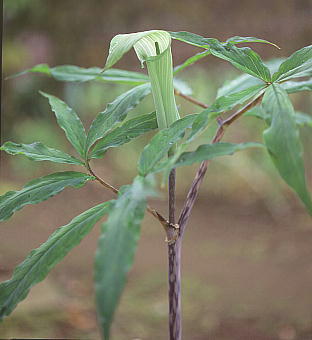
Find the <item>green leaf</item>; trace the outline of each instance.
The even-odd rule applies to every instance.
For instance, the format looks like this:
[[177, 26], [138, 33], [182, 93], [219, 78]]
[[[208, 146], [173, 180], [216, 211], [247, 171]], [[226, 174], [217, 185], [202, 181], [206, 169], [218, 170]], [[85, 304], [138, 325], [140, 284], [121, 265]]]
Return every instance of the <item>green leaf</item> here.
[[133, 139], [149, 131], [153, 130], [157, 128], [157, 121], [155, 112], [152, 113], [138, 116], [125, 122], [124, 124], [110, 132], [104, 137], [97, 142], [92, 150], [90, 157], [93, 158], [98, 158], [102, 157], [106, 150], [110, 148], [119, 146], [129, 142]]
[[281, 84], [281, 85], [286, 92], [289, 93], [294, 93], [304, 91], [312, 91], [312, 78], [309, 79], [305, 81], [288, 81]]
[[283, 62], [280, 66], [277, 72], [273, 74], [272, 81], [283, 81], [294, 78], [310, 76], [312, 75], [312, 45], [303, 48], [299, 50], [294, 53]]
[[271, 75], [269, 70], [265, 64], [262, 61], [259, 55], [251, 49], [247, 47], [239, 48], [235, 46], [230, 43], [225, 44], [217, 43], [214, 47], [210, 49], [211, 53], [215, 56], [230, 62], [234, 66], [240, 70], [262, 80], [266, 82], [271, 82]]
[[244, 117], [255, 117], [259, 119], [261, 119], [265, 121], [269, 124], [270, 124], [271, 115], [267, 113], [264, 111], [262, 106], [258, 106], [254, 108], [253, 108], [245, 113], [244, 112]]
[[211, 54], [209, 50], [207, 50], [203, 52], [200, 52], [190, 57], [181, 64], [174, 67], [173, 75], [174, 73], [174, 75], [181, 71], [187, 67], [192, 65], [196, 62], [205, 57]]
[[13, 78], [29, 73], [39, 73], [46, 74], [50, 76], [51, 75], [51, 71], [49, 67], [49, 65], [45, 64], [39, 64], [29, 69], [27, 69], [12, 75], [7, 77], [6, 79], [10, 79]]
[[0, 284], [0, 319], [11, 313], [19, 302], [26, 298], [32, 286], [43, 280], [55, 265], [63, 259], [69, 252], [72, 248], [79, 244], [82, 239], [91, 231], [96, 222], [102, 218], [111, 209], [112, 203], [107, 202], [98, 205], [88, 210], [76, 217], [68, 224], [59, 228], [49, 237], [47, 241], [38, 248], [32, 251], [21, 264], [16, 267], [10, 280], [5, 281]]
[[[217, 39], [209, 38], [205, 38], [199, 35], [187, 32], [170, 32], [172, 38], [188, 43], [192, 45], [204, 48], [209, 50], [209, 52], [215, 56], [228, 61], [234, 66], [242, 71], [260, 79], [266, 82], [271, 82], [271, 77], [269, 69], [265, 66], [258, 54], [249, 48], [246, 47], [242, 48], [238, 48], [233, 44], [252, 42], [262, 42], [271, 44], [277, 46], [265, 40], [249, 37], [235, 37], [231, 38], [225, 43], [220, 43]], [[194, 61], [190, 60], [190, 64]], [[180, 69], [184, 68], [183, 65]], [[197, 60], [195, 56], [195, 61]]]
[[150, 83], [135, 87], [128, 91], [122, 94], [118, 97], [111, 103], [109, 103], [104, 111], [99, 113], [92, 123], [89, 130], [87, 137], [85, 152], [87, 153], [90, 147], [99, 139], [103, 137], [116, 126], [116, 124], [124, 120], [126, 117], [129, 111], [136, 107], [150, 92]]
[[157, 171], [161, 171], [168, 167], [166, 166], [170, 163], [170, 170], [177, 167], [190, 165], [207, 160], [211, 160], [217, 157], [231, 155], [238, 151], [244, 150], [248, 148], [263, 147], [263, 144], [250, 142], [248, 143], [239, 143], [241, 144], [226, 143], [204, 144], [199, 146], [195, 151], [182, 153], [178, 159], [172, 164], [171, 159], [169, 159], [162, 163], [157, 167]]
[[60, 81], [75, 82], [84, 82], [88, 81], [93, 80], [100, 76], [101, 74], [102, 69], [97, 67], [86, 68], [78, 67], [80, 66], [68, 65], [60, 65], [62, 66], [58, 66], [51, 68], [51, 74], [53, 78]]
[[60, 81], [75, 82], [83, 82], [95, 80], [99, 81], [117, 83], [133, 84], [134, 85], [141, 84], [149, 81], [148, 76], [142, 73], [128, 71], [124, 70], [116, 69], [111, 69], [104, 71], [99, 67], [83, 68], [78, 66], [70, 65], [63, 65], [50, 68], [47, 64], [41, 64], [34, 67], [9, 77], [7, 78], [11, 78], [30, 73], [39, 73], [46, 74], [53, 77], [55, 79]]
[[59, 172], [35, 179], [27, 183], [24, 188], [18, 191], [10, 191], [1, 196], [0, 197], [0, 221], [6, 220], [12, 216], [14, 212], [19, 210], [26, 205], [39, 203], [59, 193], [65, 188], [70, 186], [73, 187], [78, 188], [84, 185], [88, 181], [93, 179], [93, 177], [83, 173], [69, 171], [65, 172]]
[[227, 111], [231, 110], [237, 106], [242, 104], [251, 99], [261, 94], [266, 87], [263, 85], [257, 85], [251, 87], [235, 93], [231, 93], [227, 95], [221, 96], [208, 108], [203, 110], [198, 116], [194, 122], [192, 128], [192, 130], [188, 138], [189, 141], [193, 140], [196, 136], [204, 130], [213, 119], [221, 113]]
[[144, 148], [138, 163], [138, 171], [140, 175], [145, 176], [148, 174], [153, 172], [157, 164], [162, 158], [166, 156], [169, 150], [176, 142], [182, 138], [186, 129], [191, 127], [193, 122], [197, 117], [197, 113], [192, 115], [188, 115], [181, 119], [175, 122], [168, 128], [159, 131]]
[[234, 78], [233, 80], [227, 81], [218, 89], [217, 94], [217, 98], [230, 95], [233, 93], [239, 92], [258, 85], [263, 85], [263, 82], [259, 79], [252, 76], [248, 74], [243, 74], [239, 76]]
[[[259, 79], [252, 76], [248, 74], [243, 74], [239, 76], [234, 78], [233, 80], [227, 81], [219, 88], [217, 93], [217, 97], [219, 97], [231, 94], [234, 92], [237, 92], [242, 91], [253, 86], [260, 85], [264, 83]], [[271, 73], [276, 71], [281, 63], [284, 61], [284, 58], [279, 58], [277, 59], [273, 59], [269, 61], [265, 62], [265, 64], [269, 69]]]
[[195, 46], [203, 48], [208, 49], [217, 43], [221, 43], [216, 39], [212, 38], [205, 38], [199, 35], [192, 33], [184, 31], [179, 31], [181, 32], [169, 32], [172, 38], [192, 45]]
[[69, 65], [65, 65], [61, 66], [58, 66], [51, 69], [51, 73], [54, 78], [61, 81], [77, 81], [82, 82], [94, 80], [109, 82], [119, 83], [136, 84], [141, 84], [149, 81], [148, 77], [142, 73], [127, 71], [126, 70], [112, 69], [104, 71], [100, 68], [96, 67], [88, 68], [82, 68], [77, 66]]
[[82, 161], [62, 151], [48, 147], [41, 143], [37, 142], [30, 144], [19, 144], [12, 142], [5, 142], [0, 148], [0, 149], [12, 155], [23, 155], [31, 160], [38, 161], [50, 161], [58, 163], [74, 164], [79, 165], [85, 165]]
[[[259, 106], [250, 110], [244, 114], [244, 116], [249, 117], [255, 117], [261, 119], [265, 121], [266, 121], [269, 125], [272, 118], [271, 114], [266, 113], [261, 106]], [[297, 126], [301, 127], [306, 126], [308, 127], [312, 127], [312, 116], [306, 113], [301, 112], [299, 111], [295, 111], [294, 118], [297, 125]]]
[[235, 36], [226, 40], [226, 43], [238, 44], [241, 43], [262, 43], [269, 44], [279, 49], [280, 49], [277, 45], [271, 42], [266, 40], [253, 37], [245, 37]]
[[95, 288], [98, 319], [100, 323], [105, 339], [109, 339], [110, 328], [116, 308], [125, 284], [127, 274], [131, 268], [136, 250], [138, 240], [140, 236], [140, 225], [143, 218], [146, 205], [146, 197], [151, 194], [149, 179], [137, 177], [132, 185], [126, 186], [121, 189], [122, 193], [115, 202], [113, 208], [110, 212], [107, 222], [103, 226], [102, 233], [99, 239], [95, 262]]
[[265, 85], [257, 85], [250, 87], [241, 91], [232, 93], [224, 96], [218, 97], [216, 101], [205, 111], [209, 112], [222, 112], [227, 111], [232, 109], [236, 106], [242, 104], [247, 101], [256, 96], [261, 94], [265, 88]]
[[303, 126], [312, 127], [312, 116], [308, 114], [302, 112], [296, 111], [295, 114], [295, 120], [297, 125], [299, 126]]
[[264, 140], [272, 160], [281, 176], [286, 182], [298, 195], [312, 216], [312, 201], [306, 185], [304, 166], [302, 155], [302, 148], [295, 120], [293, 107], [285, 91], [278, 84], [274, 84], [269, 87], [265, 93], [262, 103], [264, 111], [272, 117], [270, 127], [263, 132]]
[[[171, 37], [174, 39], [199, 47], [205, 48], [207, 49], [214, 46], [215, 43], [220, 43], [217, 39], [211, 38], [206, 38], [196, 34], [184, 31], [179, 31], [181, 32], [170, 32]], [[246, 43], [250, 43], [257, 42], [270, 44], [276, 47], [279, 47], [276, 45], [266, 40], [261, 39], [252, 37], [245, 37], [236, 36], [229, 38], [224, 44], [229, 43], [233, 44]]]
[[81, 121], [77, 115], [74, 110], [61, 100], [54, 96], [43, 92], [39, 92], [45, 97], [48, 98], [50, 105], [52, 110], [55, 114], [59, 125], [64, 131], [68, 140], [69, 140], [76, 150], [83, 158], [84, 152], [86, 140], [86, 135], [85, 130]]

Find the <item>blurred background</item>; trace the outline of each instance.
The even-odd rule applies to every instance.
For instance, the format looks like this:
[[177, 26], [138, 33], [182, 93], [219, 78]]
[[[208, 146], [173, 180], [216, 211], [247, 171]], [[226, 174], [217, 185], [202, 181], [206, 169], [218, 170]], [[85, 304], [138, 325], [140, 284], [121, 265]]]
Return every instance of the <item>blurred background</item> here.
[[[184, 339], [249, 340], [275, 340], [312, 339], [312, 230], [311, 221], [298, 200], [277, 175], [263, 150], [254, 150], [219, 159], [211, 164], [185, 236], [183, 255], [183, 325]], [[47, 63], [51, 66], [70, 64], [86, 67], [104, 66], [110, 39], [117, 34], [153, 29], [183, 30], [223, 40], [236, 35], [264, 38], [279, 44], [281, 51], [269, 45], [253, 44], [253, 48], [265, 59], [287, 56], [302, 47], [311, 44], [312, 0], [215, 1], [209, 0], [138, 1], [4, 0], [3, 78], [39, 63]], [[93, 259], [99, 232], [98, 225], [49, 275], [47, 279], [34, 287], [28, 297], [0, 326], [0, 337], [99, 338], [94, 307], [93, 276]], [[57, 125], [46, 100], [39, 95], [39, 89], [58, 96], [75, 109], [87, 127], [99, 111], [130, 86], [98, 83], [61, 83], [47, 77], [33, 74], [3, 81], [2, 122], [2, 143], [7, 140], [26, 143], [41, 141], [49, 146], [73, 152]], [[113, 329], [113, 339], [167, 339], [167, 266], [165, 237], [161, 227], [146, 215], [142, 228], [142, 235], [134, 267], [117, 313]], [[80, 190], [68, 189], [46, 202], [25, 208], [3, 225], [0, 231], [0, 280], [9, 279], [14, 267], [23, 260], [30, 250], [37, 247], [48, 238], [49, 234], [89, 207], [114, 197], [95, 183], [90, 183]], [[240, 74], [229, 64], [210, 56], [179, 75], [193, 89], [193, 96], [209, 104], [214, 100], [218, 86]], [[129, 183], [135, 174], [136, 162], [144, 144], [151, 138], [149, 134], [106, 154], [105, 158], [94, 162], [93, 166], [100, 175], [115, 186]], [[78, 168], [46, 162], [33, 162], [21, 157], [1, 154], [1, 193], [19, 188], [30, 179], [53, 172]], [[231, 127], [225, 137], [226, 141], [260, 141], [264, 125], [253, 117], [246, 117]], [[180, 208], [197, 167], [187, 167], [178, 171], [178, 204]], [[308, 127], [300, 129], [304, 144], [308, 181], [312, 188], [312, 132]], [[174, 65], [200, 50], [174, 40], [173, 45]], [[312, 97], [306, 92], [290, 96], [296, 109], [311, 114]], [[117, 66], [121, 68], [141, 71], [134, 52], [130, 52]], [[152, 99], [147, 97], [130, 115], [152, 112]], [[181, 115], [201, 111], [197, 108], [177, 97]], [[167, 215], [165, 190], [152, 204]], [[200, 143], [206, 142], [213, 131], [206, 131]]]

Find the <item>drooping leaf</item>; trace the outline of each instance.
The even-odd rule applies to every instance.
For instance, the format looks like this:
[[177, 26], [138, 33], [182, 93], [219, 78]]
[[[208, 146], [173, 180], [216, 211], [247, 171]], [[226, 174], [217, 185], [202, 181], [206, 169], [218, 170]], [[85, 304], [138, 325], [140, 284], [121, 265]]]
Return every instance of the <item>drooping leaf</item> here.
[[11, 78], [23, 75], [29, 73], [38, 73], [45, 74], [51, 76], [55, 79], [60, 81], [75, 82], [83, 82], [95, 80], [100, 81], [116, 83], [122, 83], [136, 85], [144, 83], [149, 81], [148, 76], [142, 73], [128, 71], [124, 70], [116, 69], [111, 69], [104, 71], [99, 67], [85, 68], [73, 65], [63, 65], [54, 67], [50, 67], [46, 64], [40, 64], [7, 78]]
[[41, 143], [37, 142], [30, 144], [19, 144], [12, 142], [5, 142], [0, 148], [0, 149], [12, 155], [23, 155], [32, 160], [37, 161], [50, 161], [58, 163], [63, 163], [81, 165], [85, 165], [82, 161], [72, 156], [71, 156], [64, 152], [53, 148], [48, 147]]
[[114, 203], [114, 207], [110, 212], [107, 222], [103, 225], [101, 235], [99, 239], [95, 262], [95, 289], [98, 318], [105, 340], [109, 339], [110, 329], [114, 314], [126, 281], [127, 274], [131, 268], [136, 250], [138, 240], [140, 236], [140, 225], [143, 218], [146, 205], [146, 198], [151, 192], [149, 179], [137, 177], [133, 184], [122, 188], [122, 192]]
[[294, 53], [283, 62], [280, 66], [277, 72], [273, 74], [272, 81], [283, 81], [294, 78], [312, 76], [312, 45], [303, 48], [299, 50]]
[[289, 93], [294, 93], [304, 91], [312, 91], [312, 78], [309, 79], [305, 81], [287, 81], [282, 83], [281, 85], [286, 92]]
[[184, 133], [186, 129], [191, 127], [193, 123], [197, 116], [196, 113], [192, 115], [188, 115], [172, 124], [170, 127], [159, 131], [144, 148], [138, 163], [138, 171], [140, 175], [145, 176], [150, 173], [152, 173], [154, 168], [161, 159], [166, 156], [169, 150], [176, 142], [182, 138]]
[[1, 196], [0, 197], [0, 221], [6, 220], [12, 216], [14, 212], [19, 210], [26, 205], [39, 203], [57, 194], [67, 187], [73, 187], [78, 188], [84, 185], [88, 181], [93, 179], [93, 177], [83, 173], [69, 171], [65, 172], [60, 172], [41, 177], [33, 180], [27, 183], [24, 188], [18, 191], [10, 191]]
[[68, 105], [58, 98], [52, 95], [43, 92], [39, 92], [45, 97], [48, 98], [50, 105], [52, 110], [55, 114], [59, 125], [64, 131], [68, 140], [69, 140], [76, 150], [83, 158], [84, 152], [86, 140], [86, 135], [85, 130], [81, 121], [73, 109], [68, 106]]
[[76, 217], [66, 225], [59, 228], [51, 235], [45, 243], [41, 244], [39, 248], [33, 250], [26, 258], [23, 262], [16, 267], [10, 280], [5, 281], [0, 284], [0, 319], [10, 314], [19, 302], [26, 298], [32, 286], [43, 280], [55, 265], [63, 259], [69, 252], [72, 248], [79, 244], [82, 239], [91, 231], [96, 222], [100, 220], [104, 215], [108, 213], [112, 206], [112, 202], [105, 202], [94, 207], [88, 210]]
[[262, 101], [264, 111], [271, 116], [271, 124], [269, 128], [263, 132], [264, 140], [272, 160], [281, 176], [286, 182], [298, 195], [306, 207], [310, 214], [312, 214], [312, 201], [306, 185], [304, 166], [302, 155], [302, 147], [298, 131], [295, 120], [295, 116], [292, 104], [288, 97], [286, 92], [277, 84], [272, 84], [267, 90]]
[[117, 124], [125, 119], [129, 111], [136, 107], [150, 92], [150, 84], [144, 84], [135, 87], [119, 96], [111, 103], [109, 103], [104, 111], [99, 113], [96, 117], [92, 123], [88, 132], [85, 151], [87, 153], [90, 147], [99, 139], [103, 137], [110, 131], [114, 128], [116, 124]]
[[133, 139], [149, 131], [153, 130], [157, 128], [157, 121], [155, 112], [152, 113], [138, 116], [125, 122], [124, 124], [110, 132], [96, 143], [90, 155], [91, 158], [98, 158], [102, 157], [106, 150], [110, 148], [119, 146], [129, 142]]
[[157, 168], [157, 171], [161, 171], [167, 167], [167, 164], [170, 164], [171, 169], [177, 167], [190, 165], [201, 162], [205, 160], [211, 160], [218, 157], [222, 156], [231, 155], [238, 151], [244, 150], [248, 148], [263, 147], [263, 144], [250, 142], [248, 143], [242, 143], [238, 144], [230, 143], [226, 143], [204, 144], [199, 146], [195, 151], [187, 152], [183, 152], [173, 164], [170, 159], [161, 163]]

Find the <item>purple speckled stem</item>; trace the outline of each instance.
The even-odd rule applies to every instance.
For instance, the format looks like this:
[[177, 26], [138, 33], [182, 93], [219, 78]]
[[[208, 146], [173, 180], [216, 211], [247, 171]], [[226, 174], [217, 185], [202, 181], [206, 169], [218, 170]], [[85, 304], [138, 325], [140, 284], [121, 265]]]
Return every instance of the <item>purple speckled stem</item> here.
[[[168, 267], [169, 297], [169, 330], [170, 340], [181, 340], [182, 331], [181, 314], [181, 277], [180, 273], [181, 261], [181, 242], [177, 242], [172, 243], [168, 243], [168, 261], [169, 269]], [[171, 224], [175, 224], [175, 182], [176, 172], [174, 168], [170, 173], [169, 178], [169, 221]], [[173, 236], [174, 238], [173, 230], [169, 233], [170, 240]]]

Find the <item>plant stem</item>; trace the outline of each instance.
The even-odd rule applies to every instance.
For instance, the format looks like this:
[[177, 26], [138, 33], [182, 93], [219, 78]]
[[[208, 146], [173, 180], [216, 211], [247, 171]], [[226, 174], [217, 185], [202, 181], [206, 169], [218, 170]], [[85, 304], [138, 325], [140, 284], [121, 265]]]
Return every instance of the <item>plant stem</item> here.
[[[179, 244], [179, 242], [168, 242], [168, 278], [169, 288], [168, 292], [169, 304], [169, 328], [170, 340], [180, 340], [182, 332], [181, 315], [181, 277], [180, 273], [181, 261], [181, 254]], [[175, 192], [176, 170], [174, 169], [170, 172], [169, 179], [169, 221], [170, 225], [175, 225]], [[168, 240], [174, 240], [175, 235], [176, 231], [173, 227], [169, 227], [167, 232]]]
[[[199, 192], [199, 188], [203, 180], [208, 167], [209, 161], [206, 160], [201, 163], [190, 188], [185, 201], [178, 221], [179, 227], [179, 240], [181, 241], [183, 237], [184, 232], [193, 207]], [[260, 103], [263, 97], [263, 93], [255, 99], [247, 104], [242, 108], [224, 120], [218, 119], [219, 126], [214, 137], [211, 142], [213, 144], [219, 142], [222, 138], [225, 132], [225, 128], [229, 126], [246, 112], [252, 108]]]
[[203, 108], [207, 108], [210, 107], [206, 104], [190, 96], [184, 94], [176, 89], [175, 90], [175, 94], [194, 104]]
[[[95, 177], [95, 178], [100, 184], [114, 192], [116, 194], [120, 193], [119, 192], [119, 189], [116, 188], [110, 184], [105, 181], [96, 174], [91, 167], [88, 161], [86, 164], [86, 166], [90, 174]], [[160, 213], [153, 208], [148, 205], [146, 208], [148, 212], [156, 218], [162, 225], [166, 233], [167, 233], [168, 227], [170, 224]]]
[[[203, 160], [196, 174], [188, 193], [179, 218], [178, 224], [179, 228], [177, 237], [175, 234], [176, 231], [173, 227], [175, 223], [175, 170], [171, 171], [169, 178], [169, 225], [167, 231], [167, 240], [173, 240], [173, 242], [168, 243], [168, 251], [169, 271], [168, 275], [169, 285], [169, 328], [170, 340], [181, 340], [182, 333], [181, 306], [181, 254], [183, 235], [194, 204], [198, 195], [200, 186], [204, 178], [209, 162]], [[225, 133], [225, 128], [230, 125], [250, 109], [260, 103], [263, 96], [262, 94], [239, 110], [231, 115], [223, 121], [220, 117], [218, 120], [219, 126], [214, 137], [211, 142], [212, 144], [220, 141]], [[208, 108], [207, 105], [189, 96], [184, 95], [175, 89], [175, 94], [180, 96], [194, 104], [204, 108]]]

